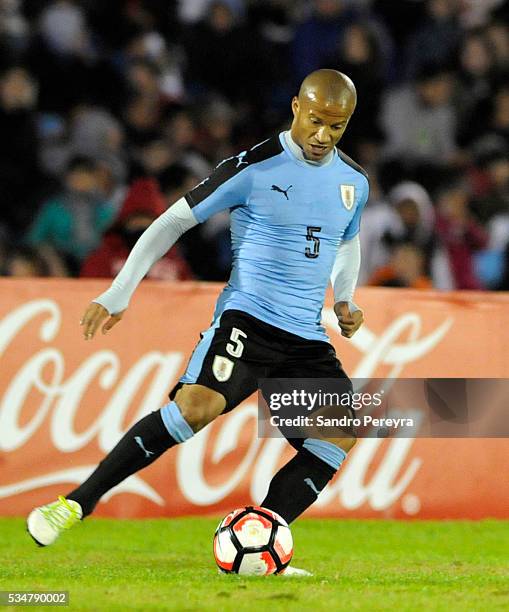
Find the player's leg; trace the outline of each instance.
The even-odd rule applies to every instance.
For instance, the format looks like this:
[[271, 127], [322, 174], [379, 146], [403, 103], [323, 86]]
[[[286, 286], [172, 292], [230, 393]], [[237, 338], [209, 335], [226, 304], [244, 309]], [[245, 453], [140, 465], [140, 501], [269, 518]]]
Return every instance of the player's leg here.
[[249, 363], [249, 348], [238, 340], [233, 342], [232, 337], [251, 338], [250, 322], [238, 317], [235, 311], [227, 311], [203, 334], [190, 359], [185, 374], [170, 395], [170, 401], [158, 411], [150, 414], [133, 426], [88, 479], [79, 487], [70, 493], [67, 498], [78, 502], [82, 508], [84, 517], [91, 513], [102, 495], [128, 476], [149, 465], [172, 446], [184, 442], [226, 410], [231, 410], [256, 389], [256, 375]]
[[218, 392], [198, 384], [189, 384], [179, 389], [174, 400], [169, 402], [159, 410], [151, 413], [140, 420], [129, 430], [98, 466], [88, 479], [76, 489], [69, 493], [66, 497], [79, 503], [83, 511], [83, 518], [91, 514], [102, 495], [129, 476], [150, 465], [170, 448], [191, 438], [194, 434], [216, 418], [225, 409], [226, 399]]
[[53, 503], [33, 509], [27, 520], [27, 527], [34, 540], [41, 545], [48, 545], [54, 542], [61, 532], [92, 513], [98, 502], [105, 493], [128, 477], [151, 464], [170, 448], [188, 439], [218, 416], [226, 407], [226, 400], [220, 393], [197, 384], [185, 385], [177, 391], [175, 400], [168, 403], [159, 410], [151, 413], [133, 425], [84, 482], [65, 497], [61, 496]]
[[319, 494], [338, 471], [347, 454], [355, 443], [355, 437], [342, 440], [323, 440], [312, 438], [296, 441], [291, 441], [293, 446], [297, 448], [297, 454], [275, 474], [270, 483], [268, 492], [261, 505], [278, 513], [290, 524], [315, 502]]
[[[336, 473], [356, 441], [353, 429], [348, 429], [334, 438], [323, 439], [316, 437], [288, 440], [297, 451], [297, 454], [275, 474], [270, 483], [268, 492], [261, 505], [279, 513], [289, 524], [293, 521], [315, 502], [319, 494]], [[306, 367], [302, 367], [301, 358], [292, 360], [270, 374], [275, 378], [327, 378], [340, 377], [349, 380], [336, 356], [332, 346], [322, 342], [316, 343], [310, 342], [308, 348], [301, 352], [306, 355], [307, 363]], [[345, 414], [351, 415], [346, 408]]]
[[[37, 542], [44, 545], [52, 543], [61, 532], [92, 512], [103, 494], [132, 474], [151, 464], [167, 450], [173, 446], [186, 441], [225, 410], [231, 409], [256, 389], [257, 374], [241, 356], [238, 342], [235, 355], [227, 354], [226, 347], [231, 341], [234, 329], [238, 330], [239, 323], [232, 310], [216, 321], [212, 327], [204, 333], [191, 357], [185, 375], [170, 395], [171, 400], [159, 410], [144, 417], [129, 430], [84, 483], [69, 493], [66, 498], [60, 497], [56, 502], [34, 509], [28, 519], [28, 530]], [[248, 323], [241, 321], [243, 328]]]

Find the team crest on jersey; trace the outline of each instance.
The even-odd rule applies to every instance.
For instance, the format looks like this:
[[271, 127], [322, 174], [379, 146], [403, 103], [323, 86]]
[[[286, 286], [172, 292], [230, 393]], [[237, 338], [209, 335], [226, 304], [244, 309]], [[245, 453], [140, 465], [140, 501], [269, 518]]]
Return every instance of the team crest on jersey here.
[[228, 381], [231, 376], [234, 366], [234, 362], [227, 358], [219, 355], [215, 355], [212, 367], [213, 373], [216, 379], [220, 382], [224, 382]]
[[343, 204], [347, 210], [351, 210], [354, 204], [355, 200], [355, 186], [351, 185], [341, 184], [340, 187], [340, 191], [341, 197]]

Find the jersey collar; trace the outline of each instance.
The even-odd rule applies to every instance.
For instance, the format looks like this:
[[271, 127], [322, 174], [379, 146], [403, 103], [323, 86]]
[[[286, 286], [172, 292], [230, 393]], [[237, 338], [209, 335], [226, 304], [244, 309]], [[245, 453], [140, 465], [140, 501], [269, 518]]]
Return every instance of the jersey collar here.
[[282, 137], [281, 140], [284, 147], [296, 160], [307, 165], [320, 166], [327, 166], [332, 162], [335, 155], [335, 148], [323, 159], [319, 161], [312, 161], [305, 158], [301, 148], [293, 139], [289, 130], [282, 133]]

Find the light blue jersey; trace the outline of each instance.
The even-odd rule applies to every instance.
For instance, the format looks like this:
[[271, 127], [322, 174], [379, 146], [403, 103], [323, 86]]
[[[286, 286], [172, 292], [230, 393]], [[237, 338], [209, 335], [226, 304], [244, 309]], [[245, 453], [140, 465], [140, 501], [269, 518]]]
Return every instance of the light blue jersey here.
[[369, 188], [367, 176], [363, 169], [340, 151], [334, 151], [331, 161], [323, 165], [312, 165], [297, 157], [290, 149], [283, 133], [217, 165], [212, 175], [187, 194], [186, 199], [199, 223], [222, 210], [231, 208], [231, 228], [233, 259], [231, 276], [216, 305], [215, 320], [226, 310], [234, 309], [243, 311], [267, 323], [307, 339], [328, 341], [327, 335], [321, 324], [321, 310], [340, 241], [352, 239], [359, 231], [361, 214], [368, 197]]

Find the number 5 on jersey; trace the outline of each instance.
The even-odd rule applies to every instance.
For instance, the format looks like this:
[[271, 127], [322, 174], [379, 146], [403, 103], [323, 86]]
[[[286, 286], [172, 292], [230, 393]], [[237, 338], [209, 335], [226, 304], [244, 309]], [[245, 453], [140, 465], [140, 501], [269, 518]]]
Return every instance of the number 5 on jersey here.
[[314, 235], [316, 233], [321, 231], [321, 227], [313, 226], [308, 226], [307, 229], [306, 241], [313, 241], [313, 250], [309, 247], [305, 247], [305, 257], [313, 259], [319, 257], [320, 242], [320, 238]]
[[233, 357], [240, 358], [243, 352], [244, 348], [244, 344], [240, 338], [247, 338], [247, 334], [246, 334], [241, 330], [237, 328], [233, 327], [230, 337], [231, 342], [227, 343], [226, 348], [226, 352]]

